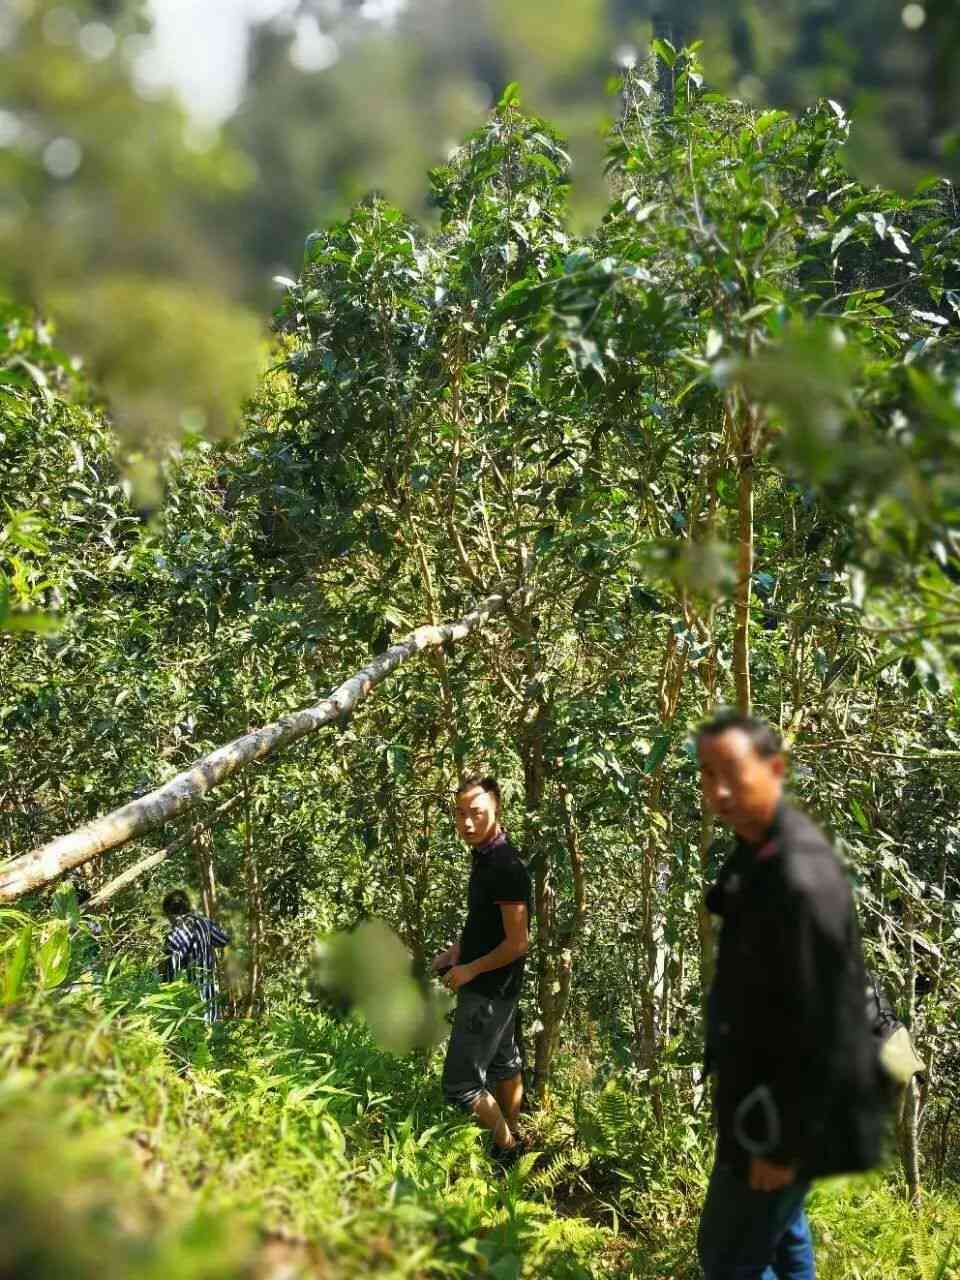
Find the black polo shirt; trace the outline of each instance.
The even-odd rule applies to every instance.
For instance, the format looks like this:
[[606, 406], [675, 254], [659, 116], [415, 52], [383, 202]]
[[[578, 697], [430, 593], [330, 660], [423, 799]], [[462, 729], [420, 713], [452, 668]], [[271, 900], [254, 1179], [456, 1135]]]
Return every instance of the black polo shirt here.
[[[502, 832], [491, 842], [472, 851], [472, 867], [468, 890], [468, 914], [460, 939], [460, 964], [467, 964], [491, 952], [506, 939], [500, 904], [523, 903], [527, 906], [528, 924], [532, 913], [531, 877], [518, 852]], [[493, 998], [512, 999], [519, 997], [526, 958], [522, 956], [508, 965], [479, 975], [461, 989]]]

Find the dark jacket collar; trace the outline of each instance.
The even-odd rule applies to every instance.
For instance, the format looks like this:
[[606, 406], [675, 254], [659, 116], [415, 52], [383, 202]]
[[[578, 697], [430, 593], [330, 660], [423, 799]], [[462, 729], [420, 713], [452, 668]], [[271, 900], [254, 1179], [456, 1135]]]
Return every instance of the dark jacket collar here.
[[762, 840], [757, 844], [749, 843], [739, 836], [737, 838], [737, 852], [744, 857], [762, 862], [768, 860], [779, 852], [785, 822], [790, 808], [785, 799], [781, 798], [770, 824]]
[[716, 882], [707, 889], [704, 900], [709, 911], [722, 917], [726, 916], [730, 901], [741, 893], [744, 885], [759, 871], [760, 867], [770, 862], [781, 850], [785, 823], [791, 811], [785, 801], [781, 800], [768, 829], [759, 845], [750, 844], [738, 835], [732, 853], [720, 871]]

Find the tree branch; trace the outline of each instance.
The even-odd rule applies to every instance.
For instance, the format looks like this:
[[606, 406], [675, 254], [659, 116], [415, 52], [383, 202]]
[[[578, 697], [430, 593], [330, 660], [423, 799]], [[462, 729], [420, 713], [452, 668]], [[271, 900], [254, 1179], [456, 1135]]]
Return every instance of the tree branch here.
[[420, 627], [341, 684], [325, 700], [240, 737], [196, 761], [192, 766], [155, 790], [90, 823], [0, 867], [0, 902], [9, 902], [47, 884], [72, 869], [109, 850], [117, 848], [195, 807], [202, 797], [238, 771], [351, 714], [373, 688], [404, 663], [427, 650], [464, 639], [504, 608], [509, 592], [500, 592], [487, 597], [478, 607], [456, 622]]
[[202, 831], [210, 827], [221, 817], [239, 803], [240, 795], [234, 795], [228, 799], [215, 810], [206, 823], [196, 824], [163, 849], [155, 851], [126, 869], [104, 886], [83, 905], [85, 910], [97, 910], [134, 881], [168, 859], [174, 854], [187, 845]]
[[874, 750], [859, 746], [853, 739], [832, 739], [819, 742], [797, 744], [789, 749], [792, 755], [799, 751], [818, 750], [825, 748], [842, 747], [851, 752], [866, 756], [894, 760], [921, 762], [940, 760], [960, 760], [960, 750], [931, 750], [921, 754], [902, 754], [881, 750]]

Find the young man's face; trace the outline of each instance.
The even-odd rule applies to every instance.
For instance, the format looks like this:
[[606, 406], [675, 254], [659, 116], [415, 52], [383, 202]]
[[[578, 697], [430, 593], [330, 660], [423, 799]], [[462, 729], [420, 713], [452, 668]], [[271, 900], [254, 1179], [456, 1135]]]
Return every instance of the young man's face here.
[[707, 805], [722, 822], [748, 841], [762, 838], [769, 826], [781, 797], [785, 766], [782, 754], [766, 757], [759, 754], [747, 734], [742, 729], [732, 728], [723, 733], [702, 737], [698, 747], [703, 797]]
[[490, 792], [479, 786], [473, 786], [457, 795], [455, 803], [455, 818], [458, 834], [471, 847], [478, 847], [491, 839], [499, 832], [499, 804], [494, 793]]

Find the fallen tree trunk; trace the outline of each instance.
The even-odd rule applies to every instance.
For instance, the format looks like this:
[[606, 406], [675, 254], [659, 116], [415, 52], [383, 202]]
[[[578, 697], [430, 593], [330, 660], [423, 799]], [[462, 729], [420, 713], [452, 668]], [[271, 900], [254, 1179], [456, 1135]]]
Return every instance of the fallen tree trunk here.
[[421, 627], [377, 657], [334, 690], [324, 701], [245, 734], [205, 756], [168, 782], [132, 802], [0, 867], [0, 902], [10, 902], [57, 879], [61, 875], [160, 826], [195, 806], [204, 795], [244, 768], [349, 715], [384, 678], [417, 654], [465, 639], [504, 607], [508, 594], [496, 592], [457, 622]]
[[132, 865], [106, 884], [84, 904], [84, 909], [88, 911], [98, 909], [141, 876], [162, 863], [192, 841], [200, 832], [209, 830], [213, 822], [238, 805], [242, 796], [236, 795], [231, 797], [216, 809], [207, 823], [193, 827], [164, 848], [154, 852]]

